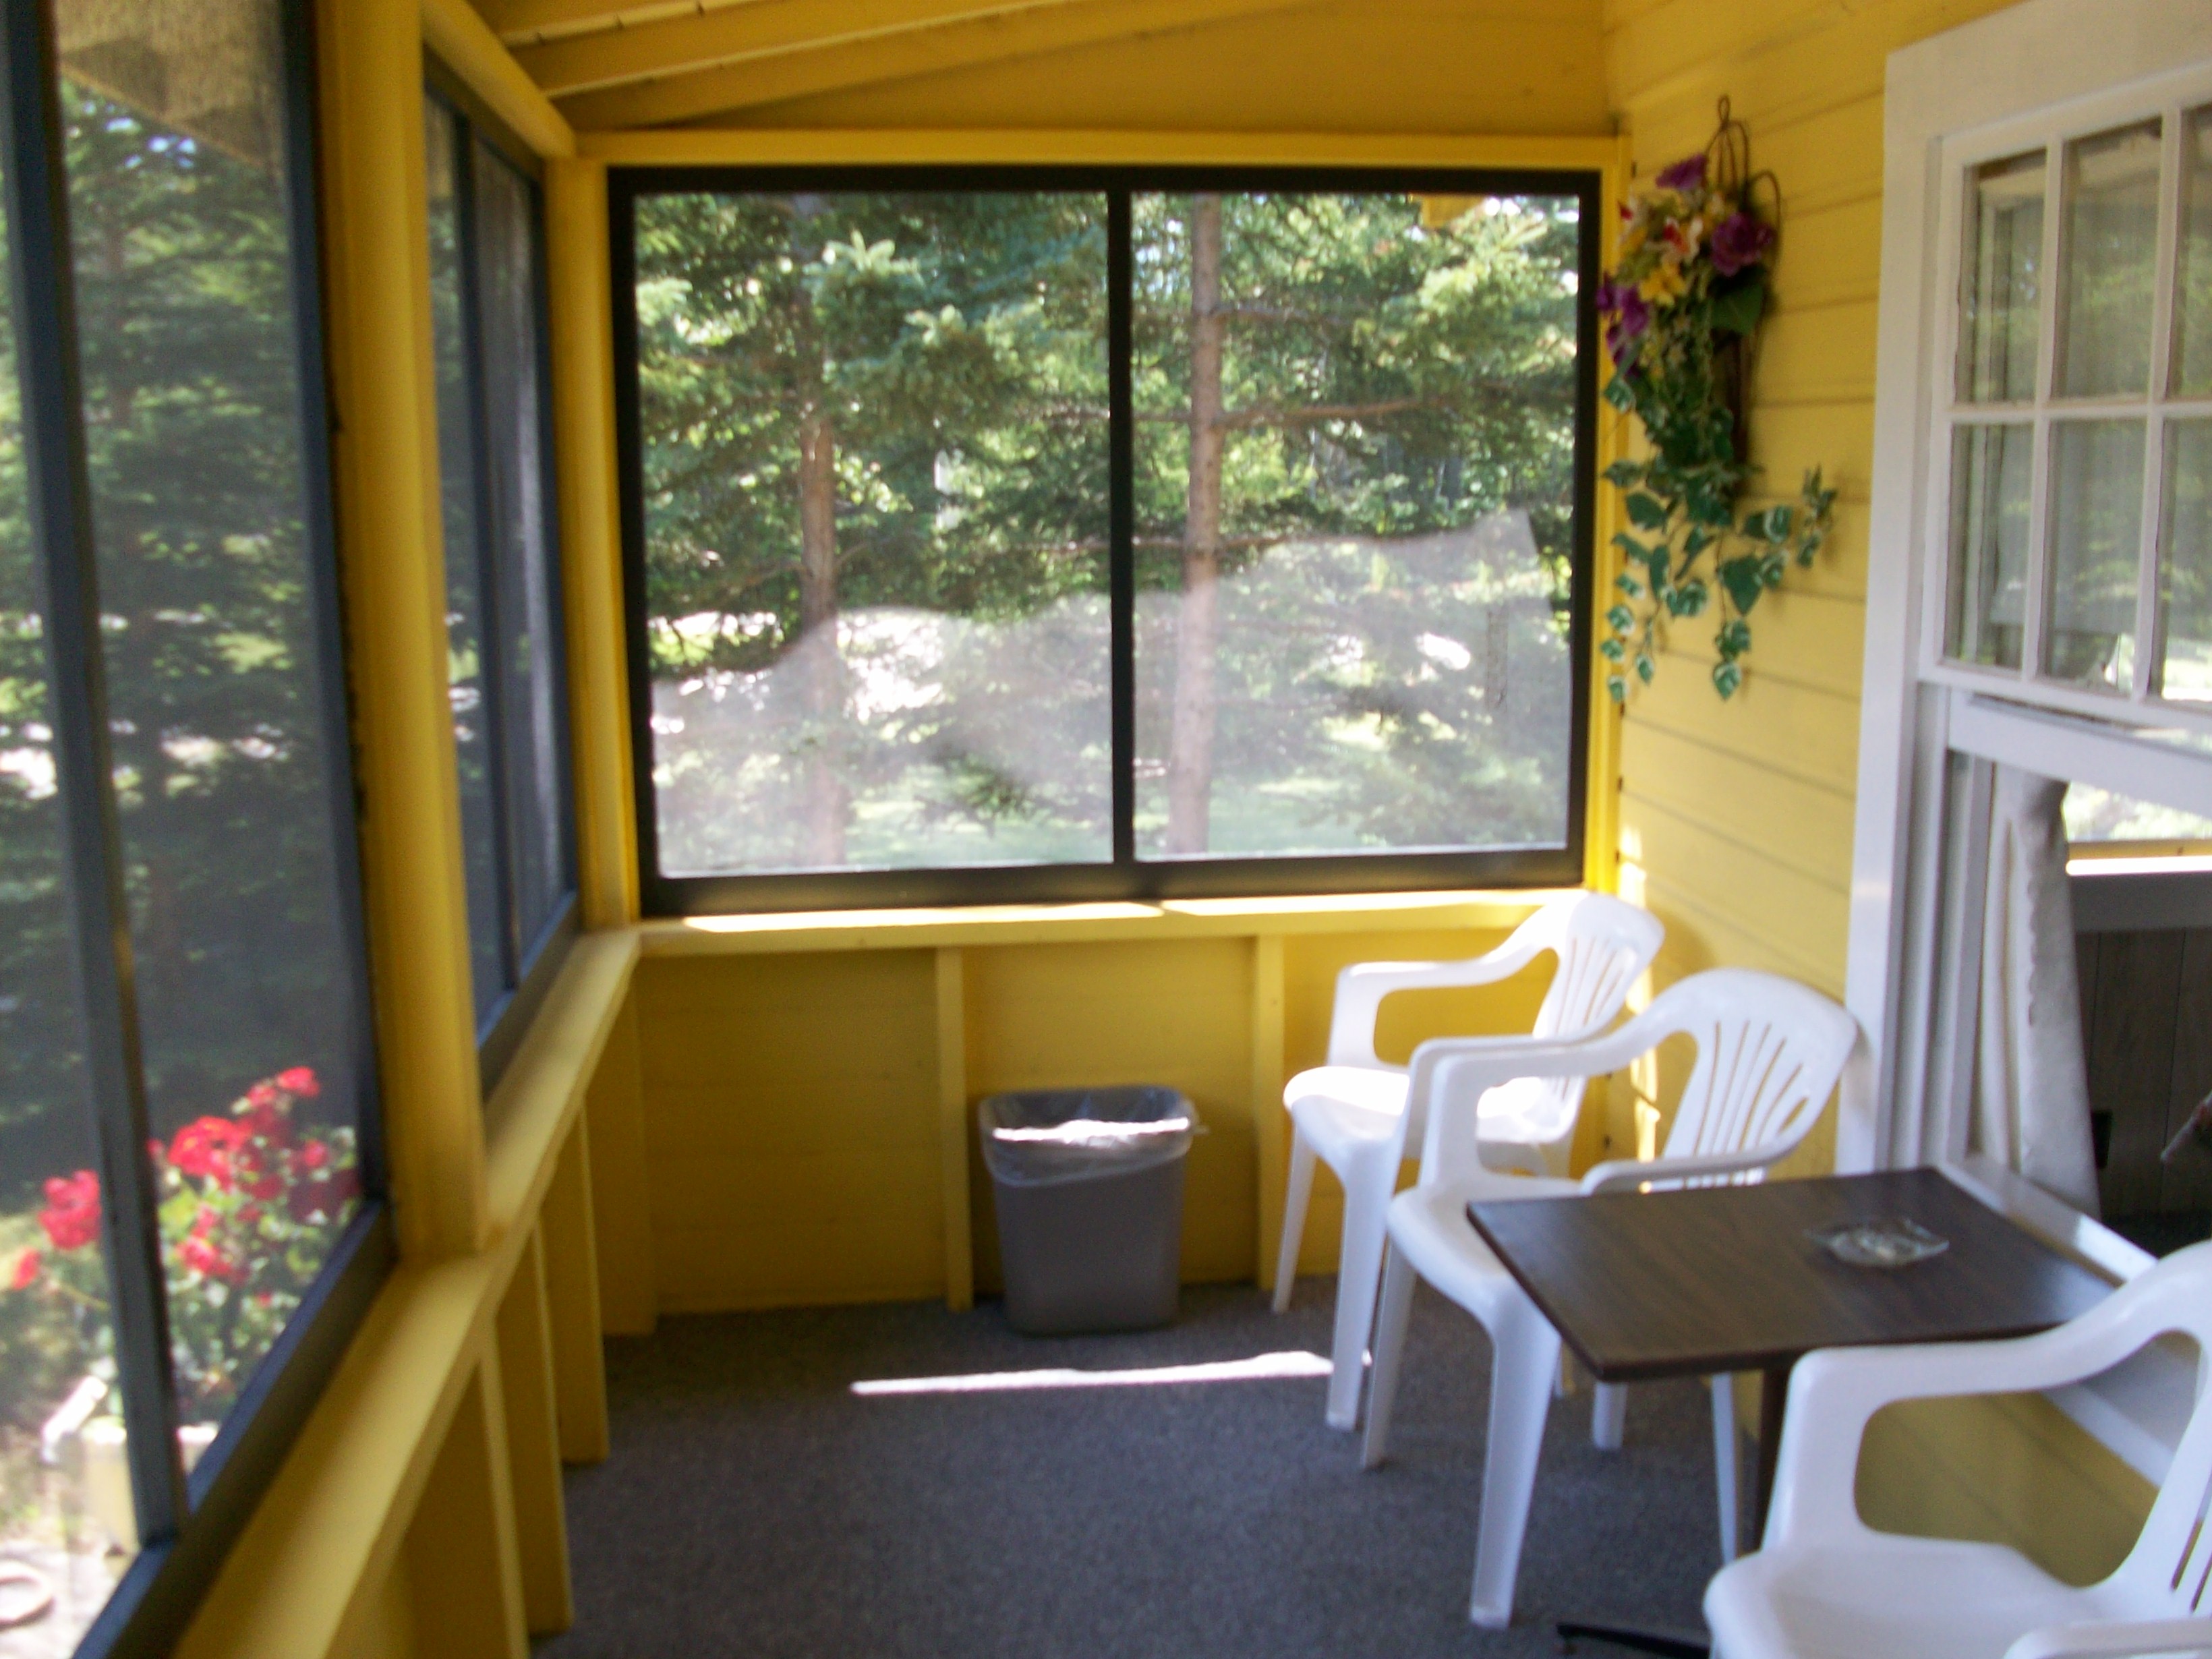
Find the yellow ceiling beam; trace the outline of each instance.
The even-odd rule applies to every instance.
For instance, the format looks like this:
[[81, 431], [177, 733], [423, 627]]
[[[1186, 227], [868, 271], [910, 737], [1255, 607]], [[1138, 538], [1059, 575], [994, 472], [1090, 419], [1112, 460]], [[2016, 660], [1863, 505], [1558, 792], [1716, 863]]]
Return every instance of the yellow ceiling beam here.
[[754, 0], [750, 3], [595, 35], [574, 35], [517, 50], [518, 59], [545, 94], [553, 98], [799, 53], [843, 49], [852, 45], [922, 29], [1094, 3], [1097, 0], [876, 0], [863, 7], [848, 0]]
[[714, 3], [716, 0], [483, 0], [478, 8], [489, 27], [510, 46], [572, 33], [612, 29], [696, 14]]
[[897, 165], [903, 164], [981, 165], [1220, 166], [1239, 165], [1461, 168], [1489, 171], [1606, 171], [1624, 166], [1620, 141], [1612, 137], [1475, 136], [1440, 134], [1181, 132], [1127, 130], [864, 130], [691, 127], [579, 132], [579, 155], [615, 167]]
[[[561, 101], [563, 112], [576, 129], [603, 130], [672, 125], [805, 95], [895, 80], [1107, 40], [1169, 32], [1233, 16], [1295, 8], [1312, 0], [971, 0], [958, 8], [915, 0], [885, 0], [872, 11], [907, 21], [855, 26], [852, 0], [757, 0], [726, 15], [788, 9], [840, 19], [836, 33], [753, 48], [718, 64], [664, 71], [659, 78], [577, 94]], [[592, 43], [604, 46], [617, 37], [599, 36]]]
[[568, 122], [522, 70], [481, 17], [465, 0], [421, 0], [421, 26], [424, 46], [465, 83], [540, 157], [567, 156], [574, 153], [574, 136]]

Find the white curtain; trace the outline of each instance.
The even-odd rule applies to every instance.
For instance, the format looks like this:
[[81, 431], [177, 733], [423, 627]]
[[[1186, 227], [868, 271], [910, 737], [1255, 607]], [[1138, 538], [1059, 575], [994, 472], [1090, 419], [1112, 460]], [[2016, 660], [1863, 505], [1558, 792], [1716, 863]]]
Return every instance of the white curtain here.
[[2062, 811], [2067, 784], [2002, 764], [1996, 769], [1983, 943], [1973, 1142], [1976, 1148], [2093, 1217], [2100, 1213], [2077, 985], [2075, 945]]

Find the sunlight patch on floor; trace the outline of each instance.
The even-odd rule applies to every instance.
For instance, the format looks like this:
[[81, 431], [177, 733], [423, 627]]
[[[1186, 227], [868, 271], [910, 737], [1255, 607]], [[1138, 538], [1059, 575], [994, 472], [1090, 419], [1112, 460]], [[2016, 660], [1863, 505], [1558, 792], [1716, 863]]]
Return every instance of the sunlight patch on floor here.
[[905, 1378], [858, 1381], [850, 1385], [853, 1395], [866, 1397], [1181, 1384], [1311, 1378], [1328, 1376], [1331, 1365], [1325, 1357], [1305, 1351], [1284, 1351], [1240, 1360], [1112, 1370], [1086, 1371], [1066, 1368]]

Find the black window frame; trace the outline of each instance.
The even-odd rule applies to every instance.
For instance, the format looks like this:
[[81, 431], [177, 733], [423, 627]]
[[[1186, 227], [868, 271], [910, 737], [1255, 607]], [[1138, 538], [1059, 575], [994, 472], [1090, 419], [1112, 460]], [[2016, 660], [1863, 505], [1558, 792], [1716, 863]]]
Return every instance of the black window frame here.
[[[424, 58], [425, 100], [441, 106], [458, 124], [454, 160], [465, 380], [472, 440], [476, 585], [483, 636], [487, 767], [492, 794], [500, 907], [499, 939], [507, 986], [477, 1023], [479, 1073], [486, 1097], [507, 1069], [580, 933], [580, 908], [574, 781], [574, 754], [553, 409], [544, 166], [541, 160], [461, 78], [427, 52]], [[534, 937], [524, 938], [511, 868], [511, 774], [506, 760], [513, 733], [504, 718], [499, 675], [491, 671], [501, 604], [498, 565], [501, 532], [493, 507], [496, 495], [491, 482], [475, 180], [477, 141], [482, 141], [521, 176], [530, 193], [536, 341], [540, 392], [538, 446], [552, 622], [550, 655], [557, 688], [558, 800], [564, 864], [562, 892]]]
[[[933, 165], [615, 166], [607, 173], [617, 464], [639, 891], [642, 912], [653, 916], [1025, 902], [1121, 901], [1580, 885], [1585, 880], [1592, 670], [1600, 331], [1594, 297], [1601, 280], [1602, 175], [1595, 170], [1435, 167]], [[1112, 637], [1113, 857], [1110, 862], [762, 872], [668, 877], [659, 872], [648, 640], [636, 301], [635, 209], [640, 197], [665, 193], [872, 191], [1085, 191], [1109, 198], [1108, 348], [1112, 400], [1109, 583]], [[1130, 196], [1157, 191], [1266, 191], [1573, 198], [1579, 201], [1575, 425], [1568, 609], [1571, 696], [1566, 837], [1562, 846], [1144, 860], [1137, 857], [1133, 839], [1135, 723]]]
[[114, 1293], [115, 1347], [140, 1549], [75, 1650], [79, 1659], [155, 1659], [172, 1651], [278, 1470], [397, 1259], [384, 1153], [356, 821], [325, 366], [313, 8], [302, 0], [281, 0], [289, 203], [294, 267], [292, 329], [300, 376], [302, 468], [320, 714], [349, 981], [362, 1200], [296, 1312], [261, 1361], [189, 1478], [183, 1469], [159, 1235], [146, 1154], [148, 1124], [118, 816], [110, 767], [76, 320], [58, 55], [46, 0], [0, 0], [0, 156], [3, 155], [31, 536], [41, 585], [76, 972], [88, 1038], [88, 1088], [103, 1198], [102, 1243]]

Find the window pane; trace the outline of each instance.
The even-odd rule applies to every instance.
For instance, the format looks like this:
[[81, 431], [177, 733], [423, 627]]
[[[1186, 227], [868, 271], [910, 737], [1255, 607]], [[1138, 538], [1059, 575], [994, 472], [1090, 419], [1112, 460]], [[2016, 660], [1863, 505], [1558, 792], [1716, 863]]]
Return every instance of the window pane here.
[[470, 382], [468, 340], [464, 319], [465, 283], [460, 222], [459, 124], [455, 113], [434, 99], [425, 100], [431, 293], [448, 626], [449, 690], [455, 737], [476, 1018], [481, 1025], [512, 982], [505, 951], [499, 865], [499, 834], [493, 793], [490, 714], [485, 694], [481, 583], [483, 570], [477, 425]]
[[343, 755], [329, 739], [337, 678], [317, 630], [304, 433], [313, 406], [300, 381], [278, 0], [187, 0], [155, 10], [118, 10], [97, 0], [59, 0], [70, 211], [75, 240], [86, 427], [118, 797], [152, 1127], [165, 1144], [157, 1173], [182, 1421], [201, 1426], [219, 1422], [304, 1292], [354, 1206], [356, 1066], [354, 957], [340, 873]]
[[2076, 781], [2068, 785], [2063, 809], [2068, 840], [2076, 847], [2125, 844], [2136, 853], [2197, 853], [2212, 842], [2212, 818], [2110, 792]]
[[2051, 575], [2050, 620], [2045, 672], [2050, 678], [2104, 689], [2129, 690], [2133, 670], [2144, 464], [2144, 426], [2141, 421], [2063, 422], [2054, 428], [2050, 541]]
[[658, 857], [662, 874], [1103, 861], [1111, 857], [1105, 202], [1096, 195], [1011, 192], [650, 195], [637, 202], [638, 352]]
[[2063, 247], [2064, 307], [2061, 338], [2060, 396], [2142, 395], [2148, 389], [2155, 269], [2161, 125], [2154, 120], [2073, 143], [2067, 147], [2067, 202]]
[[2027, 401], [2035, 397], [2045, 166], [2042, 152], [1984, 164], [1972, 173], [1969, 187], [1967, 237], [1962, 252], [1959, 396], [1968, 402]]
[[2161, 554], [2161, 585], [2166, 613], [2162, 681], [2165, 697], [2196, 702], [2212, 701], [2212, 419], [2174, 422], [2167, 428], [2166, 495]]
[[55, 1593], [54, 1608], [34, 1626], [40, 1652], [66, 1653], [99, 1612], [137, 1545], [114, 1376], [114, 1355], [77, 978], [50, 708], [40, 589], [29, 532], [14, 317], [0, 305], [0, 1558], [24, 1563], [44, 1576]]
[[1955, 660], [2015, 669], [2021, 665], [2029, 526], [2033, 428], [2024, 425], [1958, 427], [1953, 439], [1950, 555], [1946, 654]]
[[2177, 294], [2176, 392], [2199, 396], [2212, 391], [2212, 106], [2195, 112], [2188, 119], [2183, 147], [2185, 161], [2180, 282]]
[[1177, 858], [1423, 848], [1559, 847], [1566, 842], [1572, 678], [1566, 626], [1575, 419], [1577, 204], [1571, 198], [1476, 198], [1446, 222], [1425, 223], [1422, 201], [1407, 195], [1272, 193], [1136, 197], [1137, 847], [1140, 856]]
[[550, 521], [542, 375], [543, 323], [536, 194], [527, 180], [479, 140], [475, 161], [487, 454], [492, 493], [499, 702], [507, 780], [511, 895], [515, 905], [518, 953], [533, 944], [572, 884], [567, 837], [566, 708], [554, 540]]

